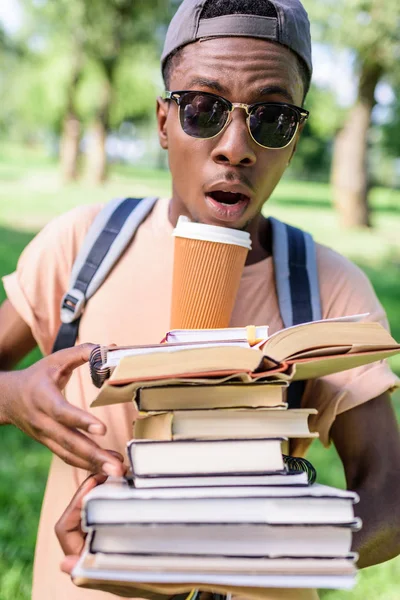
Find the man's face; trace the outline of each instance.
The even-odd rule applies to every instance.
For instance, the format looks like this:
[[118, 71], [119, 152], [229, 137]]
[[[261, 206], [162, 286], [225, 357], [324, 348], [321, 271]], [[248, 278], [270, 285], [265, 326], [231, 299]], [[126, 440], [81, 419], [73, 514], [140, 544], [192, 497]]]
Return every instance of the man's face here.
[[[171, 209], [172, 222], [181, 213], [198, 222], [237, 228], [246, 228], [259, 215], [264, 202], [268, 199], [281, 177], [294, 152], [299, 132], [288, 147], [281, 149], [269, 149], [259, 146], [250, 136], [246, 122], [246, 112], [238, 108], [233, 111], [230, 122], [223, 132], [210, 139], [192, 138], [183, 131], [178, 118], [178, 107], [175, 102], [158, 101], [158, 120], [160, 143], [168, 151], [173, 190]], [[211, 92], [222, 96], [231, 101], [249, 104], [265, 101], [270, 102], [286, 102], [300, 106], [303, 95], [303, 87], [295, 56], [283, 46], [260, 39], [235, 37], [229, 38], [216, 38], [190, 44], [184, 48], [170, 78], [170, 91], [191, 90]]]

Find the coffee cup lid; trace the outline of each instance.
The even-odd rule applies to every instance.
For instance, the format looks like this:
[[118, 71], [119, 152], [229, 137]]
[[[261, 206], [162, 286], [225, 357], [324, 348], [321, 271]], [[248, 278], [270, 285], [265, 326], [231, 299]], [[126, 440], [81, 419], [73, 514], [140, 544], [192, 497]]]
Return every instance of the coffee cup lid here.
[[177, 224], [173, 232], [174, 237], [179, 237], [212, 242], [221, 243], [240, 246], [251, 250], [251, 241], [250, 234], [247, 232], [235, 229], [193, 222], [186, 216], [180, 216], [178, 219]]

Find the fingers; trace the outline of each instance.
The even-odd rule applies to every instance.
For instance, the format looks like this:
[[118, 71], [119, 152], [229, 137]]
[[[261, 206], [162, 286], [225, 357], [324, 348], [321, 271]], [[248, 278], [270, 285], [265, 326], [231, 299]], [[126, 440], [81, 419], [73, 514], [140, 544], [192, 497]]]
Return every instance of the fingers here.
[[66, 385], [74, 369], [79, 367], [88, 362], [91, 352], [95, 347], [95, 345], [87, 343], [58, 351], [46, 358], [48, 370], [53, 374], [53, 377], [60, 389], [63, 389]]
[[93, 435], [104, 435], [106, 432], [106, 426], [98, 418], [87, 412], [79, 408], [74, 406], [65, 400], [56, 385], [49, 382], [46, 390], [46, 394], [43, 394], [43, 401], [42, 408], [43, 412], [56, 421], [70, 428], [81, 429]]
[[108, 475], [117, 477], [123, 475], [127, 468], [122, 464], [123, 458], [120, 454], [108, 451], [101, 448], [93, 441], [80, 432], [66, 427], [59, 423], [55, 423], [46, 417], [42, 438], [38, 439], [47, 446], [51, 451], [59, 456], [67, 464], [93, 472], [98, 472], [102, 471]]
[[116, 451], [109, 449], [107, 449], [107, 453], [108, 452], [115, 456], [119, 461], [123, 463], [124, 462], [124, 458], [123, 455]]
[[79, 555], [82, 550], [84, 543], [84, 535], [81, 528], [81, 512], [83, 500], [90, 490], [106, 480], [106, 476], [99, 474], [91, 475], [84, 481], [75, 494], [61, 517], [55, 527], [55, 532], [64, 554], [69, 555]]
[[72, 347], [57, 351], [48, 357], [48, 359], [53, 365], [57, 365], [61, 368], [69, 368], [72, 370], [88, 362], [90, 355], [96, 344], [85, 343]]

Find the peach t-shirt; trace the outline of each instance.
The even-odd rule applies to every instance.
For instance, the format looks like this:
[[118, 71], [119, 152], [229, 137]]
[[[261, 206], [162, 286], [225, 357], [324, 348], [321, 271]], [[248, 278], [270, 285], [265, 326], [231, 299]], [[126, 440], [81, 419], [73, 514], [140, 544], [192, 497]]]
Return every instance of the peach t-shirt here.
[[[173, 257], [172, 226], [168, 219], [168, 199], [160, 199], [139, 229], [130, 245], [87, 306], [81, 321], [78, 342], [125, 345], [159, 342], [169, 327], [170, 300]], [[38, 344], [44, 354], [49, 354], [60, 324], [59, 315], [61, 297], [68, 288], [69, 278], [73, 263], [89, 227], [102, 206], [92, 205], [77, 208], [57, 218], [43, 229], [22, 253], [16, 271], [3, 279], [7, 296], [24, 321], [29, 325]], [[54, 533], [54, 525], [64, 510], [86, 473], [63, 463], [58, 457], [54, 457], [51, 466], [41, 516], [36, 549], [33, 600], [93, 600], [111, 596], [100, 592], [77, 589], [59, 569], [62, 554]], [[330, 428], [336, 415], [367, 401], [396, 386], [398, 381], [384, 361], [307, 383], [303, 406], [318, 408], [319, 412], [310, 425], [319, 432], [322, 442], [328, 445]], [[350, 261], [322, 245], [316, 245], [323, 314], [324, 318], [368, 312], [370, 321], [377, 321], [388, 327], [385, 314], [365, 275]], [[245, 267], [231, 321], [231, 326], [244, 326], [250, 324], [269, 324], [271, 333], [282, 328], [275, 288], [272, 257]], [[125, 454], [125, 443], [132, 437], [131, 408], [128, 404], [93, 409], [94, 414], [106, 423], [108, 430], [101, 442], [102, 446]], [[74, 372], [66, 390], [67, 399], [74, 405], [87, 410], [97, 391], [90, 382], [89, 368], [85, 365]], [[307, 448], [303, 445], [296, 452], [303, 453]], [[285, 596], [280, 591], [279, 598], [290, 597], [290, 592]]]

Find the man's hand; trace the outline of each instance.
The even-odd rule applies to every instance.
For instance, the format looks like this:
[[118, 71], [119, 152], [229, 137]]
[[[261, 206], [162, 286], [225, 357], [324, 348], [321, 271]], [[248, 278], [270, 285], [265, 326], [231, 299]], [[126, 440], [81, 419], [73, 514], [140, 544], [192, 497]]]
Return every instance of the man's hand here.
[[[60, 566], [62, 571], [70, 575], [79, 559], [81, 553], [83, 549], [85, 540], [85, 535], [81, 527], [81, 514], [83, 499], [91, 489], [105, 481], [106, 477], [100, 474], [96, 474], [88, 477], [79, 488], [61, 517], [55, 527], [55, 532], [65, 556]], [[122, 597], [135, 597], [148, 598], [152, 600], [166, 600], [168, 596], [134, 588], [128, 585], [103, 582], [103, 583], [94, 582], [91, 586], [86, 586]]]
[[61, 517], [55, 526], [55, 532], [65, 556], [61, 564], [61, 570], [70, 575], [84, 547], [85, 535], [81, 528], [81, 512], [83, 499], [91, 489], [104, 482], [108, 478], [104, 475], [100, 474], [95, 474], [88, 477], [79, 488]]
[[46, 446], [68, 464], [93, 472], [102, 471], [108, 475], [119, 476], [124, 473], [124, 467], [120, 456], [103, 449], [81, 432], [83, 431], [97, 435], [105, 435], [106, 426], [94, 416], [68, 403], [61, 393], [75, 369], [88, 361], [93, 345], [83, 344], [78, 346], [56, 352], [24, 370], [0, 373], [0, 424], [13, 424], [34, 439]]

